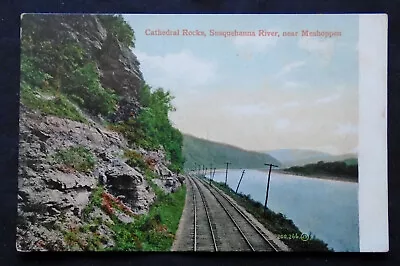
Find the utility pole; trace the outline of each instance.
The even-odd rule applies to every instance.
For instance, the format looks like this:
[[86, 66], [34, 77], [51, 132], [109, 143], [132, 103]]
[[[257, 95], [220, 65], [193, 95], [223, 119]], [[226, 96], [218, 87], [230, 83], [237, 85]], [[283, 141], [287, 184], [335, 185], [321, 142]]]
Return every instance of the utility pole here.
[[216, 168], [214, 168], [213, 173], [213, 178], [214, 180]]
[[[210, 180], [209, 178], [210, 182], [210, 186], [211, 184], [212, 174], [212, 170], [213, 170], [211, 166], [210, 171]], [[212, 167], [212, 164], [211, 165]]]
[[245, 172], [245, 170], [243, 170], [242, 173], [241, 177], [238, 183], [235, 193], [237, 194], [238, 190], [239, 187], [242, 180], [243, 176]]
[[208, 168], [205, 168], [204, 176], [206, 179], [206, 176]]
[[228, 165], [232, 163], [228, 162], [226, 162], [226, 173], [225, 182], [225, 186], [227, 183], [227, 179], [228, 169]]
[[268, 166], [269, 166], [269, 170], [268, 177], [267, 185], [266, 196], [264, 208], [264, 213], [266, 212], [267, 204], [269, 190], [270, 180], [270, 176], [272, 167], [280, 167], [272, 164], [264, 164]]
[[205, 167], [203, 163], [202, 168], [202, 174], [203, 176], [204, 172]]

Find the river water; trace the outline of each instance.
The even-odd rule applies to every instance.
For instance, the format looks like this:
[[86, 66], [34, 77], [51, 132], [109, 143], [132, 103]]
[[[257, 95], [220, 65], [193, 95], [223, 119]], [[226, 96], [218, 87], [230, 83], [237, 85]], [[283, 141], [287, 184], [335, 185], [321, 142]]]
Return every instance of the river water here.
[[[303, 233], [311, 233], [328, 244], [328, 246], [336, 251], [359, 251], [358, 207], [358, 183], [335, 181], [323, 179], [309, 178], [272, 172], [268, 200], [268, 208], [276, 212], [279, 212], [285, 215], [295, 223]], [[267, 177], [269, 173], [256, 170], [246, 170], [238, 192], [246, 194], [250, 194], [253, 199], [259, 201], [264, 205], [265, 200]], [[243, 170], [230, 169], [228, 172], [228, 185], [235, 190]], [[214, 180], [220, 182], [225, 182], [225, 171], [216, 171]]]

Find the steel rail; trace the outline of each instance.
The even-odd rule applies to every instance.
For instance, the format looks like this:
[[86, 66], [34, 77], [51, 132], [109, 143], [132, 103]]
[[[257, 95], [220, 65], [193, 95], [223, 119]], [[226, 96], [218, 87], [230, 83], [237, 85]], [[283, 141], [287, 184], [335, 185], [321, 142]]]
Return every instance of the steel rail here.
[[[211, 190], [207, 187], [206, 187], [214, 197], [220, 205], [224, 210], [225, 212], [229, 217], [236, 227], [247, 244], [250, 247], [251, 251], [255, 251], [254, 247], [252, 245], [239, 226], [235, 220], [231, 215], [226, 208]], [[198, 187], [199, 187], [195, 180], [194, 181]], [[201, 191], [200, 188], [199, 191]], [[204, 185], [203, 182], [202, 184]], [[201, 194], [203, 193], [202, 191]], [[200, 180], [199, 182], [201, 182]]]
[[[215, 251], [218, 251], [218, 248], [216, 242], [214, 231], [212, 227], [211, 219], [209, 214], [208, 207], [205, 200], [204, 196], [199, 188], [197, 183], [191, 178], [189, 178], [193, 184], [192, 185], [193, 191], [194, 189], [193, 183], [194, 184], [199, 192], [203, 205], [205, 210], [208, 223], [210, 230], [214, 248]], [[197, 237], [196, 234], [196, 223], [195, 226], [195, 238]], [[196, 204], [194, 207], [196, 214]], [[196, 222], [196, 218], [195, 216], [195, 220]], [[193, 193], [194, 195], [196, 194], [194, 193]], [[196, 251], [196, 250], [197, 249], [193, 250]]]
[[[277, 248], [275, 243], [274, 243], [265, 236], [265, 233], [264, 233], [259, 229], [257, 225], [254, 224], [243, 212], [243, 211], [238, 208], [235, 204], [231, 202], [232, 201], [218, 189], [211, 185], [211, 187], [229, 203], [252, 227], [263, 239], [274, 251], [279, 251], [279, 247]], [[204, 182], [202, 180], [199, 181], [203, 183], [211, 192], [211, 189], [207, 187], [210, 186]]]

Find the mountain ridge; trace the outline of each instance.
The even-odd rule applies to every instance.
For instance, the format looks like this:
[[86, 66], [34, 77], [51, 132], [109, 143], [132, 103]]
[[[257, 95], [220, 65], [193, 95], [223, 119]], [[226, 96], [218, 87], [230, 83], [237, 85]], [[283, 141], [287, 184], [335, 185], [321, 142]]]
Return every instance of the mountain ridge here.
[[281, 165], [281, 162], [275, 158], [265, 153], [255, 151], [251, 151], [229, 144], [208, 140], [184, 133], [183, 136], [183, 152], [185, 159], [185, 168], [193, 169], [197, 165], [204, 165], [208, 168], [212, 162], [213, 167], [222, 168], [226, 167], [226, 163], [227, 161], [231, 162], [230, 168], [260, 168], [264, 167], [264, 163], [272, 163], [277, 165]]
[[280, 161], [283, 165], [288, 166], [293, 166], [297, 165], [298, 166], [307, 164], [312, 163], [316, 163], [319, 161], [331, 162], [334, 161], [342, 161], [350, 159], [357, 159], [357, 154], [353, 153], [349, 153], [337, 155], [330, 154], [325, 152], [317, 151], [309, 149], [277, 149], [273, 150], [265, 151], [265, 153], [271, 155]]

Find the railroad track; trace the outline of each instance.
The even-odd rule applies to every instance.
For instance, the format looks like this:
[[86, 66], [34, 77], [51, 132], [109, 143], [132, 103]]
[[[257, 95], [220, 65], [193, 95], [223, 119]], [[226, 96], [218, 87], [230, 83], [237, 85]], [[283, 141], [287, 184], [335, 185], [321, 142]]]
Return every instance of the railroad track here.
[[[196, 182], [189, 178], [191, 184], [193, 196], [193, 251], [218, 251], [214, 231], [212, 224], [208, 206], [203, 194]], [[197, 194], [200, 195], [200, 200], [196, 196]], [[206, 219], [203, 218], [206, 217]]]
[[[224, 210], [231, 220], [248, 246], [251, 251], [280, 251], [280, 248], [263, 232], [261, 228], [237, 207], [226, 195], [216, 188], [211, 185], [211, 186], [201, 179], [196, 179], [203, 184], [214, 197], [219, 204]], [[202, 196], [202, 200], [204, 201], [204, 195], [196, 181], [192, 180], [196, 185], [199, 191]]]

